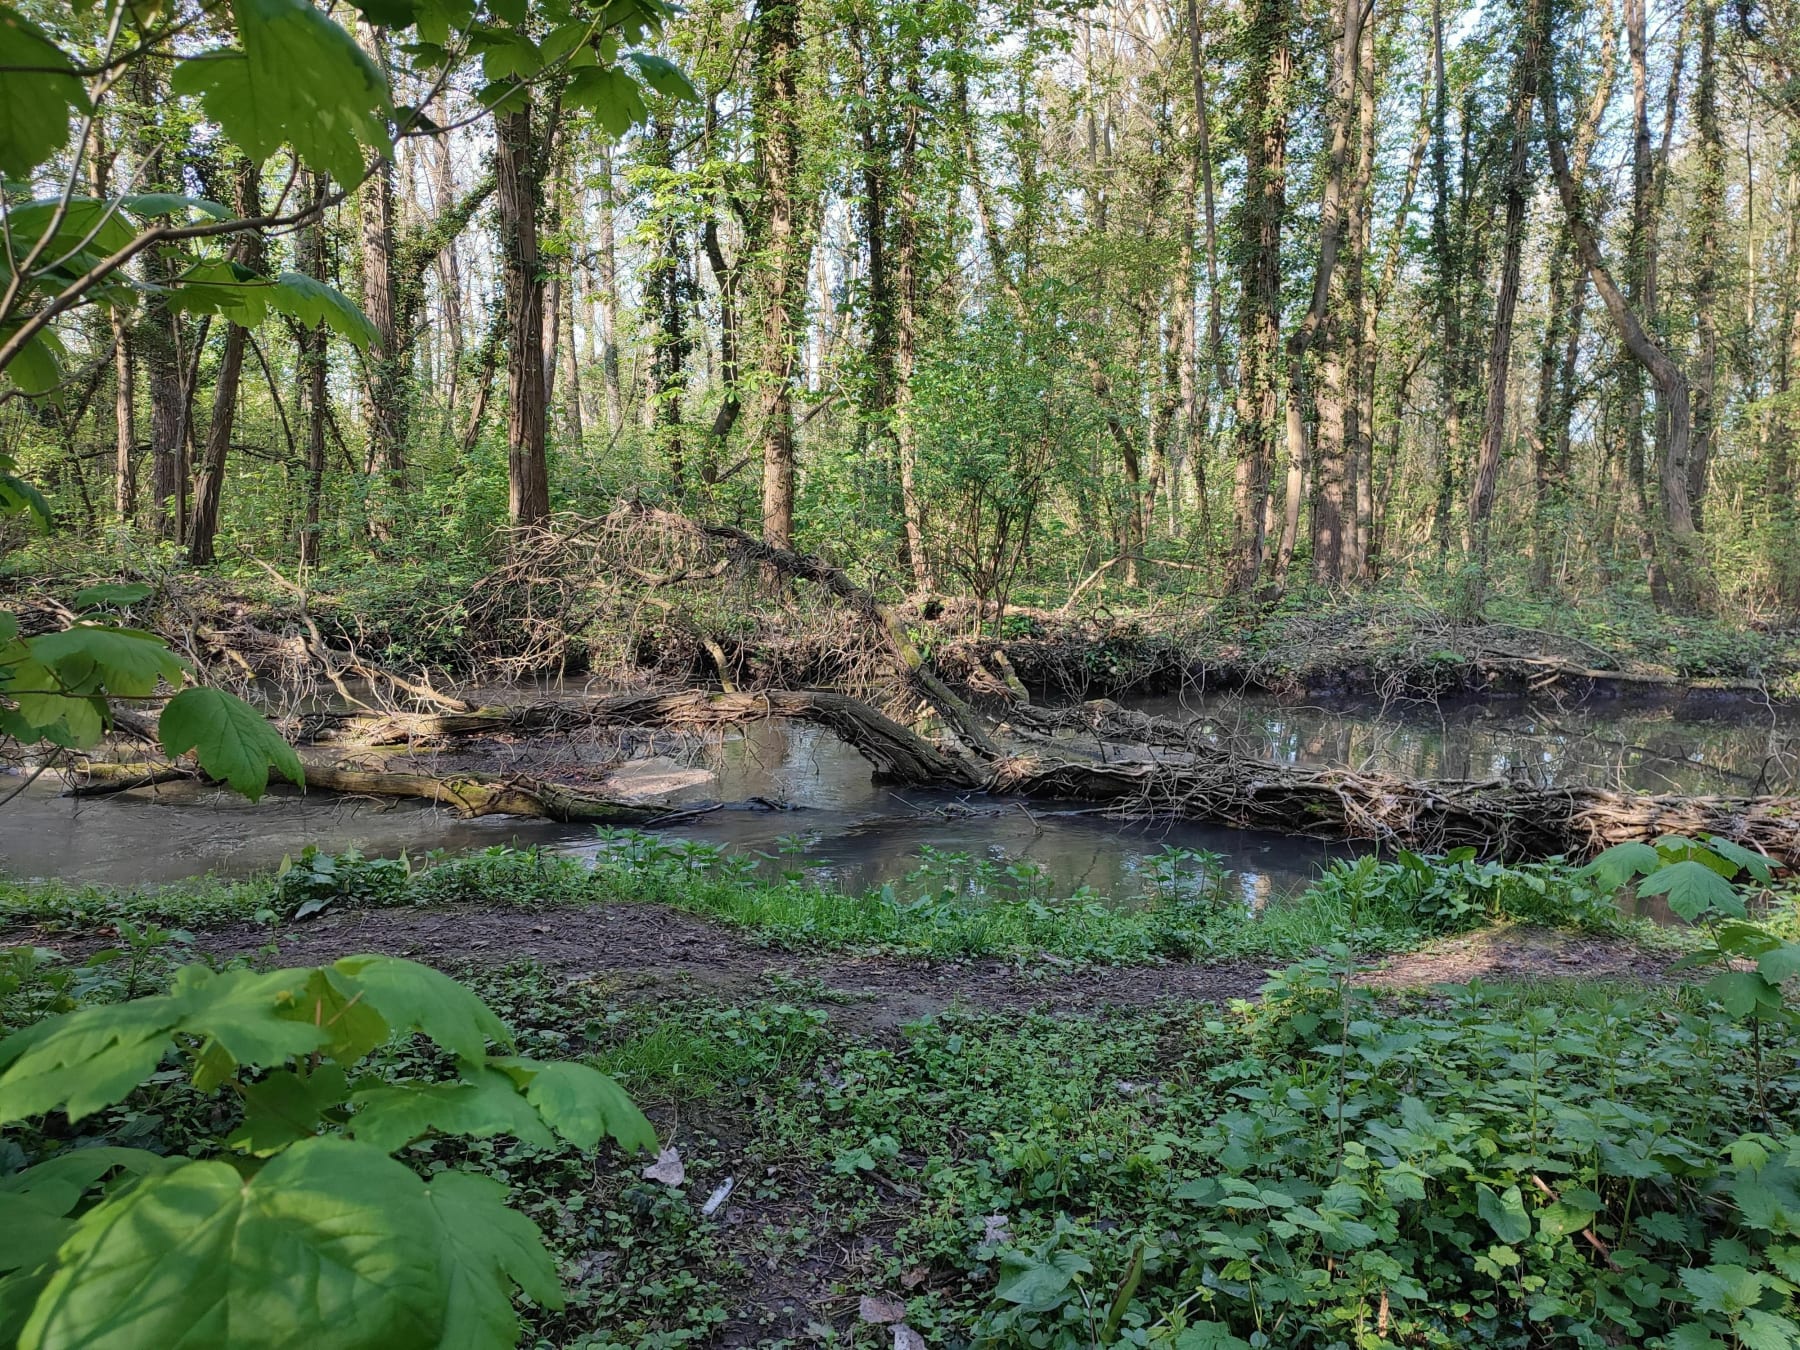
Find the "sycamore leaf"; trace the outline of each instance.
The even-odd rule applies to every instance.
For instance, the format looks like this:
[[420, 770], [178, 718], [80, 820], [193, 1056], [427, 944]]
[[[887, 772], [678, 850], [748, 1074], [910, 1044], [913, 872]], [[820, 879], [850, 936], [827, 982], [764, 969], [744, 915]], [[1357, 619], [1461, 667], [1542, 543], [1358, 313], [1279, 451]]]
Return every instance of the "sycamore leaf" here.
[[1702, 861], [1689, 859], [1664, 866], [1639, 882], [1636, 888], [1640, 896], [1661, 894], [1666, 896], [1670, 910], [1691, 923], [1708, 910], [1740, 918], [1746, 913], [1744, 902], [1730, 882]]
[[1732, 970], [1720, 973], [1707, 983], [1704, 990], [1707, 995], [1717, 1001], [1732, 1018], [1766, 1017], [1778, 1015], [1782, 1011], [1783, 1003], [1780, 989], [1756, 972]]
[[266, 301], [269, 307], [309, 327], [323, 324], [361, 350], [366, 350], [378, 341], [379, 335], [374, 326], [356, 305], [334, 288], [303, 273], [282, 272], [271, 284]]
[[614, 138], [622, 137], [649, 115], [640, 85], [623, 71], [615, 67], [596, 67], [579, 70], [570, 80], [564, 92], [564, 106], [591, 110], [603, 128]]
[[248, 1345], [291, 1350], [343, 1343], [347, 1332], [361, 1345], [432, 1345], [446, 1329], [447, 1289], [439, 1266], [442, 1226], [417, 1175], [378, 1151], [349, 1141], [320, 1137], [287, 1148], [248, 1180], [224, 1162], [191, 1162], [145, 1181], [83, 1215], [18, 1341], [22, 1350], [111, 1346]]
[[155, 589], [146, 583], [102, 583], [84, 588], [76, 593], [72, 601], [78, 610], [89, 610], [109, 606], [126, 607], [149, 597]]
[[1652, 845], [1639, 842], [1629, 842], [1609, 848], [1598, 855], [1582, 869], [1579, 875], [1595, 879], [1604, 890], [1616, 890], [1635, 876], [1653, 872], [1663, 864], [1663, 858]]
[[657, 54], [645, 52], [631, 52], [627, 58], [637, 66], [644, 82], [657, 92], [665, 96], [688, 102], [697, 102], [699, 96], [685, 73], [675, 63]]
[[392, 153], [383, 120], [388, 108], [388, 87], [378, 68], [345, 31], [309, 0], [233, 0], [232, 9], [241, 46], [204, 52], [177, 65], [171, 83], [176, 93], [199, 95], [205, 110], [254, 160], [267, 160], [284, 144], [291, 144], [306, 163], [344, 184], [361, 179], [366, 152]]
[[18, 515], [30, 511], [45, 529], [50, 526], [52, 515], [48, 501], [34, 485], [12, 473], [0, 472], [0, 515]]
[[79, 622], [69, 629], [36, 637], [29, 644], [33, 658], [62, 675], [65, 686], [83, 693], [103, 692], [115, 696], [132, 698], [152, 695], [161, 679], [178, 686], [188, 667], [155, 635], [135, 629]]
[[216, 221], [232, 219], [232, 213], [228, 208], [213, 200], [176, 193], [142, 193], [126, 195], [121, 199], [126, 207], [137, 216], [148, 217], [184, 215], [197, 213]]
[[267, 1156], [301, 1140], [316, 1135], [326, 1112], [344, 1101], [348, 1088], [345, 1072], [338, 1065], [326, 1063], [305, 1076], [286, 1069], [273, 1072], [259, 1082], [244, 1086], [245, 1121], [225, 1142], [257, 1157]]
[[537, 1062], [516, 1057], [498, 1062], [516, 1078], [523, 1078], [526, 1098], [552, 1128], [575, 1147], [591, 1151], [603, 1136], [612, 1138], [629, 1152], [654, 1151], [658, 1143], [652, 1126], [613, 1079], [588, 1066], [569, 1062]]
[[513, 1037], [505, 1024], [468, 988], [428, 966], [396, 957], [363, 955], [342, 958], [328, 969], [348, 982], [395, 1031], [419, 1031], [464, 1060], [477, 1064], [484, 1060], [489, 1040], [509, 1046]]
[[305, 787], [304, 770], [295, 751], [256, 710], [233, 695], [206, 686], [184, 690], [165, 706], [159, 722], [159, 736], [166, 753], [173, 757], [195, 749], [201, 767], [212, 777], [222, 780], [254, 802], [266, 790], [271, 766], [296, 785]]
[[90, 105], [83, 81], [75, 74], [71, 58], [41, 30], [9, 7], [0, 6], [0, 65], [9, 71], [0, 81], [0, 176], [27, 179], [34, 168], [50, 159], [70, 138], [70, 115], [87, 111]]
[[66, 353], [60, 338], [47, 327], [31, 337], [6, 365], [5, 376], [21, 393], [34, 398], [50, 397], [57, 393], [64, 380], [63, 363]]
[[460, 1082], [386, 1084], [358, 1090], [351, 1099], [356, 1109], [349, 1128], [356, 1139], [390, 1153], [432, 1132], [475, 1139], [509, 1135], [539, 1147], [554, 1148], [555, 1138], [505, 1075], [491, 1070], [474, 1070]]
[[1777, 985], [1800, 974], [1800, 943], [1783, 943], [1758, 958], [1758, 971], [1766, 980]]
[[1747, 848], [1731, 840], [1715, 835], [1706, 840], [1712, 851], [1746, 871], [1757, 881], [1767, 885], [1772, 879], [1771, 860], [1763, 853]]
[[534, 1223], [506, 1206], [507, 1187], [490, 1178], [452, 1170], [437, 1174], [427, 1186], [426, 1201], [437, 1217], [438, 1253], [445, 1286], [444, 1333], [435, 1350], [481, 1350], [516, 1344], [520, 1327], [511, 1302], [514, 1283], [543, 1308], [560, 1309], [564, 1302], [554, 1263]]

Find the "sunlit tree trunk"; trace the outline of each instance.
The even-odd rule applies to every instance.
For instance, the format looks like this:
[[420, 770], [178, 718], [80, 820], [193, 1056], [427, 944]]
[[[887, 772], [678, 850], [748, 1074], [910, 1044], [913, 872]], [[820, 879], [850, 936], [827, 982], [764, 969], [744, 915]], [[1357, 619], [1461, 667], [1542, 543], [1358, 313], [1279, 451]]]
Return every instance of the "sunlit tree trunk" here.
[[518, 105], [496, 115], [496, 165], [507, 361], [509, 519], [516, 526], [541, 524], [549, 514], [543, 326], [543, 280], [540, 267], [538, 210], [541, 176], [532, 125], [532, 95], [517, 93]]
[[1286, 209], [1287, 100], [1290, 76], [1289, 17], [1284, 0], [1252, 0], [1247, 30], [1246, 185], [1240, 212], [1243, 262], [1240, 270], [1239, 367], [1236, 395], [1237, 446], [1233, 494], [1232, 589], [1253, 590], [1261, 574], [1267, 537], [1266, 513], [1269, 503], [1269, 473], [1280, 425], [1278, 420], [1281, 290], [1281, 235]]
[[1717, 313], [1721, 223], [1724, 197], [1724, 156], [1719, 119], [1716, 64], [1717, 0], [1694, 0], [1699, 12], [1699, 62], [1694, 110], [1700, 161], [1696, 203], [1697, 265], [1694, 300], [1698, 333], [1693, 400], [1694, 436], [1688, 467], [1688, 492], [1694, 530], [1703, 529], [1705, 492], [1718, 424], [1717, 390], [1718, 336]]
[[1509, 114], [1511, 123], [1509, 161], [1503, 192], [1505, 204], [1500, 275], [1490, 336], [1487, 398], [1468, 510], [1469, 543], [1477, 565], [1475, 591], [1464, 599], [1479, 614], [1488, 559], [1491, 518], [1505, 436], [1514, 319], [1520, 288], [1536, 92], [1540, 76], [1547, 9], [1546, 0], [1530, 0], [1522, 14], [1523, 28], [1514, 64]]

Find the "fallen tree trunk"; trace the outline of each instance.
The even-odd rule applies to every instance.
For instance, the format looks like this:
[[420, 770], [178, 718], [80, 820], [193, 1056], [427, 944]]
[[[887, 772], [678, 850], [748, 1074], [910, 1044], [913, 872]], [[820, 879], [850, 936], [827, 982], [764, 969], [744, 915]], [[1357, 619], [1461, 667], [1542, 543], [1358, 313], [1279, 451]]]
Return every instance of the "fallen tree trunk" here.
[[1092, 762], [1025, 754], [996, 764], [987, 789], [1038, 798], [1109, 804], [1126, 811], [1177, 816], [1284, 833], [1376, 842], [1430, 853], [1471, 845], [1483, 855], [1517, 860], [1555, 856], [1582, 858], [1618, 843], [1653, 840], [1663, 835], [1721, 836], [1763, 852], [1787, 867], [1800, 867], [1800, 799], [1660, 796], [1583, 787], [1537, 788], [1503, 781], [1408, 781], [1346, 771], [1290, 767], [1214, 751], [1171, 762]]
[[464, 713], [391, 713], [357, 712], [310, 715], [317, 736], [368, 746], [396, 745], [423, 739], [616, 727], [650, 727], [680, 731], [706, 731], [760, 720], [787, 719], [823, 726], [862, 754], [885, 780], [908, 785], [957, 788], [979, 786], [983, 776], [968, 763], [948, 755], [917, 734], [856, 699], [832, 692], [803, 690], [728, 693], [688, 690], [671, 693], [633, 694], [586, 700], [478, 707]]
[[[310, 755], [303, 760], [306, 787], [345, 794], [420, 799], [448, 807], [461, 816], [520, 815], [567, 823], [645, 824], [671, 813], [667, 805], [621, 801], [571, 786], [530, 777], [477, 774], [430, 775], [331, 763]], [[99, 796], [157, 784], [197, 778], [197, 771], [181, 765], [165, 764], [89, 762], [67, 793], [72, 796]]]

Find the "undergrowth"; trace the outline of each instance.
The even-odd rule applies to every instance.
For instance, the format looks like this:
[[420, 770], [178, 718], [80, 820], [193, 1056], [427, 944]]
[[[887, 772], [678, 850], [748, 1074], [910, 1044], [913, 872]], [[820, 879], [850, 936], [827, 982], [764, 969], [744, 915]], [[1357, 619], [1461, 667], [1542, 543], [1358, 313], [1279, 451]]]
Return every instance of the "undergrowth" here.
[[[905, 883], [855, 895], [820, 885], [795, 858], [765, 859], [631, 831], [607, 831], [596, 860], [500, 846], [468, 855], [413, 861], [305, 852], [275, 876], [241, 881], [200, 880], [161, 888], [118, 889], [51, 882], [0, 882], [0, 921], [86, 927], [123, 922], [199, 928], [246, 920], [272, 924], [334, 909], [456, 905], [546, 906], [649, 902], [722, 921], [776, 946], [870, 949], [944, 957], [990, 956], [1126, 964], [1162, 959], [1299, 958], [1337, 941], [1369, 954], [1406, 949], [1431, 936], [1507, 920], [1653, 934], [1647, 925], [1627, 923], [1595, 883], [1560, 863], [1508, 865], [1477, 862], [1467, 850], [1433, 861], [1406, 852], [1390, 862], [1371, 857], [1335, 863], [1301, 894], [1264, 904], [1253, 902], [1215, 854], [1170, 848], [1146, 861], [1138, 895], [1105, 898], [1085, 888], [1056, 897], [1040, 868], [927, 850]], [[785, 875], [770, 877], [767, 862], [788, 864]]]

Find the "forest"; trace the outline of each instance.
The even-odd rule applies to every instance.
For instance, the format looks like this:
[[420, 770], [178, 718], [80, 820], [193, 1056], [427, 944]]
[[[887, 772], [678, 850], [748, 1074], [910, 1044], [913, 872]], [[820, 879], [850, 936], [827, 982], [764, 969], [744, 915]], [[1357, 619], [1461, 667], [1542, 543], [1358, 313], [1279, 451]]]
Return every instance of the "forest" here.
[[1018, 1350], [1617, 1346], [1800, 1349], [1800, 7], [1769, 0], [0, 0], [0, 1346], [69, 1347], [872, 1347]]

